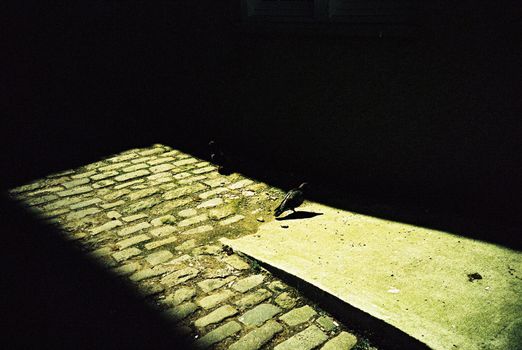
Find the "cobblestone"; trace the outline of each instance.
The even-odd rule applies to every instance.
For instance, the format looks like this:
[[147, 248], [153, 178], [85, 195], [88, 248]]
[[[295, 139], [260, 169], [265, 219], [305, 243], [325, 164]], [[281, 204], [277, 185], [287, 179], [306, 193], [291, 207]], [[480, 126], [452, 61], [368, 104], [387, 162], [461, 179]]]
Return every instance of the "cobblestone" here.
[[163, 157], [168, 157], [175, 156], [181, 153], [177, 150], [172, 150], [162, 154]]
[[322, 350], [335, 350], [344, 349], [349, 350], [353, 348], [357, 342], [357, 338], [353, 335], [347, 332], [341, 332], [339, 335], [332, 339], [327, 342], [321, 349]]
[[165, 298], [165, 303], [174, 305], [178, 305], [193, 298], [196, 294], [196, 290], [195, 288], [187, 287], [183, 287], [173, 292], [175, 293], [171, 294]]
[[165, 315], [176, 324], [176, 330], [201, 337], [195, 342], [197, 346], [221, 349], [243, 350], [264, 348], [289, 349], [310, 349], [322, 346], [326, 349], [349, 349], [357, 342], [357, 338], [344, 330], [343, 325], [323, 311], [311, 304], [294, 289], [265, 272], [261, 273], [245, 259], [218, 244], [220, 237], [252, 233], [261, 221], [270, 221], [273, 204], [268, 196], [258, 191], [272, 192], [267, 185], [250, 180], [236, 173], [226, 176], [219, 174], [214, 165], [161, 145], [155, 147], [130, 150], [101, 161], [48, 177], [10, 191], [13, 197], [29, 206], [43, 218], [64, 229], [66, 238], [74, 240], [115, 274], [133, 283], [141, 295], [165, 311]]
[[146, 222], [142, 222], [142, 223], [137, 224], [123, 229], [118, 232], [118, 235], [123, 236], [129, 235], [137, 232], [150, 227], [151, 226], [150, 224]]
[[61, 197], [63, 197], [76, 195], [81, 194], [92, 191], [94, 189], [90, 186], [81, 186], [70, 189], [58, 192], [56, 193]]
[[294, 309], [280, 317], [280, 319], [290, 326], [295, 326], [302, 323], [307, 322], [312, 316], [316, 315], [316, 311], [308, 305], [306, 305], [300, 308]]
[[146, 164], [140, 163], [127, 167], [123, 168], [122, 171], [127, 173], [136, 172], [139, 170], [143, 169], [148, 168], [148, 165]]
[[113, 251], [111, 248], [106, 246], [107, 247], [102, 247], [91, 252], [89, 253], [93, 256], [98, 257], [103, 257], [108, 255], [112, 253]]
[[[33, 190], [44, 187], [46, 183], [42, 182], [36, 182], [26, 185], [20, 186], [10, 191], [12, 193], [21, 193]], [[59, 174], [57, 175], [55, 173], [55, 176], [60, 176]], [[74, 171], [71, 171], [71, 173], [74, 173]]]
[[212, 291], [223, 286], [237, 278], [236, 276], [230, 276], [226, 278], [217, 278], [207, 279], [197, 283], [197, 284], [205, 294]]
[[116, 268], [112, 270], [117, 274], [125, 276], [130, 275], [135, 272], [140, 268], [140, 264], [137, 262], [131, 262]]
[[150, 196], [159, 192], [160, 191], [158, 188], [152, 187], [150, 188], [146, 188], [142, 190], [133, 192], [128, 195], [128, 198], [131, 200], [135, 200]]
[[301, 332], [295, 335], [289, 339], [274, 347], [274, 350], [292, 350], [296, 349], [305, 350], [310, 350], [318, 346], [324, 342], [328, 339], [327, 335], [318, 328], [312, 325], [307, 328]]
[[98, 226], [90, 230], [91, 235], [96, 235], [102, 232], [108, 231], [120, 226], [124, 225], [123, 224], [121, 221], [117, 220], [112, 220], [100, 226]]
[[30, 205], [31, 206], [38, 205], [50, 202], [58, 198], [60, 198], [56, 195], [48, 195], [44, 196], [33, 198], [26, 200], [26, 203]]
[[140, 254], [141, 250], [137, 248], [133, 247], [131, 248], [125, 249], [121, 251], [117, 252], [113, 254], [112, 255], [115, 260], [119, 262], [123, 261]]
[[97, 208], [87, 208], [89, 209], [79, 210], [81, 211], [76, 211], [72, 213], [67, 216], [67, 220], [71, 221], [83, 218], [87, 216], [95, 214], [101, 211], [101, 209]]
[[197, 208], [208, 208], [215, 207], [219, 205], [223, 204], [223, 199], [219, 198], [215, 198], [204, 202], [198, 205]]
[[216, 169], [216, 167], [212, 166], [204, 166], [206, 167], [201, 167], [198, 169], [192, 171], [193, 174], [202, 174], [210, 172]]
[[216, 187], [226, 185], [230, 183], [230, 180], [224, 178], [219, 177], [217, 178], [205, 181], [203, 182], [207, 185], [213, 188]]
[[143, 169], [141, 170], [140, 170], [117, 176], [115, 178], [116, 181], [121, 181], [119, 182], [126, 181], [147, 175], [151, 174], [150, 173], [149, 171]]
[[182, 217], [190, 217], [195, 215], [199, 212], [195, 209], [191, 208], [183, 210], [182, 210], [178, 212], [178, 215]]
[[194, 183], [194, 182], [202, 180], [206, 178], [206, 176], [204, 175], [197, 175], [199, 176], [195, 176], [189, 177], [185, 179], [178, 181], [178, 183], [183, 185], [190, 184]]
[[187, 235], [201, 234], [207, 232], [214, 230], [212, 229], [214, 228], [210, 225], [201, 225], [203, 226], [196, 227], [183, 232], [182, 234]]
[[142, 283], [140, 290], [140, 294], [146, 297], [153, 295], [159, 294], [165, 290], [165, 286], [155, 283], [144, 283], [143, 285]]
[[150, 278], [162, 275], [170, 271], [166, 268], [162, 266], [155, 266], [155, 267], [144, 269], [136, 272], [130, 276], [130, 280], [135, 282], [144, 280]]
[[191, 174], [187, 172], [180, 172], [182, 173], [178, 173], [174, 175], [174, 177], [176, 180], [180, 180], [191, 176]]
[[265, 276], [259, 274], [257, 275], [253, 275], [240, 280], [235, 283], [232, 287], [235, 290], [239, 292], [243, 293], [257, 286], [263, 282], [265, 278]]
[[137, 157], [138, 155], [134, 153], [130, 153], [123, 155], [114, 157], [107, 159], [109, 161], [115, 163], [121, 162], [132, 159]]
[[77, 186], [86, 184], [90, 182], [90, 179], [88, 178], [78, 178], [78, 179], [66, 182], [65, 181], [62, 185], [68, 189], [70, 189]]
[[241, 326], [236, 322], [234, 321], [230, 321], [225, 324], [215, 329], [196, 341], [194, 344], [195, 348], [200, 349], [208, 348], [208, 347], [225, 339], [226, 338], [231, 336], [241, 330]]
[[262, 347], [266, 343], [272, 339], [276, 334], [283, 331], [283, 327], [277, 322], [272, 320], [268, 320], [263, 326], [253, 330], [244, 336], [239, 340], [231, 345], [228, 349], [231, 350], [256, 350]]
[[153, 173], [158, 173], [168, 171], [173, 169], [175, 167], [171, 164], [162, 164], [154, 166], [153, 166], [148, 169]]
[[93, 188], [98, 189], [110, 186], [114, 184], [115, 184], [115, 182], [109, 179], [104, 180], [98, 181], [92, 184]]
[[172, 320], [177, 321], [181, 320], [187, 317], [193, 313], [198, 309], [197, 305], [191, 302], [186, 302], [188, 303], [181, 304], [174, 307], [166, 311], [166, 315], [172, 319]]
[[165, 262], [173, 258], [173, 254], [170, 251], [166, 250], [160, 250], [162, 251], [155, 252], [148, 255], [145, 259], [150, 265], [154, 266], [161, 263]]
[[200, 194], [199, 195], [200, 198], [202, 199], [206, 199], [211, 197], [228, 191], [228, 189], [227, 188], [219, 187], [221, 188], [216, 188], [212, 190], [207, 191]]
[[69, 197], [67, 198], [55, 201], [52, 203], [44, 205], [42, 208], [44, 211], [48, 211], [60, 208], [65, 206], [69, 206], [75, 203], [79, 202], [84, 201], [84, 198], [80, 197]]
[[158, 155], [156, 154], [164, 153], [165, 151], [165, 149], [161, 147], [154, 147], [154, 148], [139, 152], [140, 155], [143, 156]]
[[101, 202], [102, 200], [99, 198], [93, 198], [88, 200], [80, 202], [79, 202], [70, 206], [70, 209], [74, 210], [82, 208], [96, 204]]
[[247, 295], [235, 302], [235, 305], [239, 307], [241, 309], [245, 309], [250, 308], [271, 297], [271, 293], [268, 290], [261, 288]]
[[162, 216], [152, 220], [151, 222], [152, 226], [156, 226], [154, 227], [160, 226], [164, 224], [175, 224], [176, 222], [176, 218], [172, 215], [165, 215], [163, 216]]
[[172, 157], [167, 157], [169, 156], [165, 157], [164, 157], [151, 160], [147, 162], [151, 166], [160, 164], [174, 161], [174, 158]]
[[186, 159], [180, 160], [173, 163], [176, 166], [181, 166], [190, 164], [195, 163], [199, 160], [192, 158], [188, 158]]
[[236, 212], [236, 208], [232, 205], [226, 205], [224, 206], [219, 208], [211, 209], [209, 212], [209, 217], [213, 220], [219, 220], [231, 215], [232, 215]]
[[123, 240], [119, 241], [115, 244], [121, 249], [123, 249], [131, 246], [151, 239], [150, 237], [144, 234], [142, 234]]
[[117, 163], [101, 167], [98, 168], [98, 171], [102, 172], [106, 172], [113, 171], [117, 169], [121, 169], [122, 168], [130, 165], [132, 163], [126, 162], [119, 162], [121, 163]]
[[161, 237], [168, 236], [177, 231], [176, 227], [169, 225], [162, 225], [164, 226], [157, 227], [149, 231], [150, 234], [156, 237]]
[[175, 237], [171, 237], [161, 240], [160, 240], [145, 244], [145, 248], [148, 250], [152, 250], [160, 247], [166, 245], [174, 243], [178, 238], [174, 236]]
[[129, 193], [130, 193], [130, 190], [128, 189], [119, 189], [119, 190], [115, 188], [116, 190], [111, 192], [103, 197], [107, 201], [115, 201], [115, 200], [120, 198]]
[[330, 332], [330, 331], [334, 331], [337, 328], [332, 318], [327, 316], [323, 316], [319, 318], [316, 321], [321, 327], [323, 329]]
[[241, 322], [247, 326], [253, 327], [254, 326], [258, 326], [262, 324], [267, 320], [271, 318], [281, 312], [280, 308], [271, 304], [265, 303], [266, 304], [261, 304], [248, 311], [238, 318], [240, 322]]
[[159, 215], [171, 213], [173, 210], [177, 208], [185, 205], [191, 202], [193, 200], [190, 198], [183, 198], [181, 199], [172, 201], [168, 201], [160, 204], [154, 207], [154, 209], [152, 210], [155, 215]]
[[223, 226], [232, 224], [237, 222], [245, 218], [244, 217], [244, 216], [239, 214], [237, 215], [235, 215], [229, 218], [219, 222], [219, 224]]
[[271, 282], [268, 286], [269, 289], [275, 292], [280, 292], [285, 290], [288, 288], [285, 284], [280, 281], [276, 280], [276, 281]]
[[172, 173], [168, 172], [159, 172], [161, 173], [156, 173], [147, 177], [148, 180], [158, 180], [164, 178], [173, 178]]
[[223, 260], [228, 264], [236, 269], [241, 270], [246, 270], [250, 268], [250, 265], [237, 255], [232, 255], [224, 258]]
[[296, 299], [291, 297], [289, 293], [285, 292], [277, 296], [274, 301], [279, 306], [285, 309], [290, 309], [294, 307], [297, 303]]
[[118, 172], [113, 170], [114, 171], [109, 171], [91, 176], [90, 178], [95, 181], [106, 179], [112, 177], [113, 177], [119, 174]]
[[208, 216], [206, 214], [202, 214], [200, 215], [194, 216], [183, 220], [178, 223], [179, 228], [180, 227], [184, 227], [194, 225], [202, 222], [208, 220]]
[[[131, 181], [127, 181], [115, 186], [114, 185], [114, 189], [119, 190], [119, 189], [123, 189], [129, 187], [130, 187], [137, 184], [143, 183], [145, 181], [142, 179], [136, 179], [138, 180]], [[130, 192], [129, 190], [128, 194]]]
[[122, 200], [118, 200], [120, 201], [110, 202], [112, 203], [101, 204], [100, 206], [105, 209], [110, 209], [124, 204], [126, 203]]
[[118, 219], [122, 217], [122, 215], [116, 211], [109, 211], [107, 214], [107, 216], [108, 218], [113, 220]]
[[197, 301], [198, 305], [205, 309], [211, 309], [234, 296], [236, 294], [235, 293], [229, 290], [224, 290], [222, 291], [221, 291], [203, 298]]
[[161, 283], [169, 285], [176, 285], [187, 281], [197, 276], [199, 272], [200, 271], [192, 267], [188, 267], [174, 272], [162, 278]]
[[38, 195], [53, 193], [58, 192], [63, 190], [65, 189], [61, 186], [53, 186], [55, 187], [50, 187], [44, 188], [30, 192], [25, 194], [27, 196], [40, 196]]
[[239, 189], [244, 187], [253, 183], [253, 181], [248, 179], [243, 179], [245, 180], [241, 180], [228, 186], [228, 188], [233, 189]]
[[215, 310], [203, 317], [197, 319], [194, 323], [196, 327], [201, 328], [208, 326], [208, 325], [217, 323], [228, 317], [233, 316], [239, 311], [235, 308], [230, 305], [224, 305]]
[[196, 184], [196, 185], [180, 187], [167, 192], [163, 194], [163, 198], [167, 200], [176, 199], [183, 196], [205, 189], [205, 186], [204, 186], [200, 184]]
[[53, 211], [49, 211], [41, 212], [39, 214], [44, 217], [47, 218], [51, 218], [56, 217], [67, 213], [71, 210], [68, 208], [63, 208], [61, 209], [57, 209]]

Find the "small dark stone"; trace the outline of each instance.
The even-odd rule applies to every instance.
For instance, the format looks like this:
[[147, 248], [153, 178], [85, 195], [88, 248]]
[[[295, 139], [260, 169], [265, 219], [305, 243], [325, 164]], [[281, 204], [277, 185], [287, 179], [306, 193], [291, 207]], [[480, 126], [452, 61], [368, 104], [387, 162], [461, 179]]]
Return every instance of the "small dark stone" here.
[[223, 251], [228, 255], [232, 255], [234, 253], [233, 248], [229, 247], [231, 246], [224, 245], [223, 247]]
[[475, 272], [475, 273], [468, 274], [467, 277], [468, 275], [468, 280], [471, 282], [475, 281], [473, 280], [478, 280], [482, 279], [482, 277], [479, 273]]

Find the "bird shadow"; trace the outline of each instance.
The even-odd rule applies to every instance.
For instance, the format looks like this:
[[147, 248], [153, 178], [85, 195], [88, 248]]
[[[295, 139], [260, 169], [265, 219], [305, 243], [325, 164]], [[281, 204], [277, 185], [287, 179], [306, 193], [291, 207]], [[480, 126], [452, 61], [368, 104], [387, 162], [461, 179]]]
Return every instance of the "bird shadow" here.
[[276, 220], [280, 221], [289, 220], [302, 219], [311, 218], [316, 216], [323, 215], [323, 213], [312, 212], [308, 211], [295, 211], [297, 212], [292, 212], [292, 213], [281, 218], [276, 218]]

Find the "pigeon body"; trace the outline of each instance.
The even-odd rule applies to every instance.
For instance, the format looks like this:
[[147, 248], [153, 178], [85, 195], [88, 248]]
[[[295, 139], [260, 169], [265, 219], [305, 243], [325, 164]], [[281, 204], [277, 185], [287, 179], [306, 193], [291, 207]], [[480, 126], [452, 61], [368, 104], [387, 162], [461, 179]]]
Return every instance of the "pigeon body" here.
[[298, 188], [290, 190], [285, 196], [280, 205], [276, 208], [274, 212], [275, 216], [280, 216], [284, 211], [291, 210], [295, 212], [295, 208], [299, 206], [303, 203], [304, 199], [304, 193], [303, 191], [307, 183], [302, 183]]
[[212, 140], [213, 141], [210, 141], [208, 145], [210, 149], [210, 157], [212, 162], [218, 166], [218, 172], [221, 174], [226, 174], [227, 172], [228, 165], [228, 161], [223, 151], [217, 146], [216, 142]]

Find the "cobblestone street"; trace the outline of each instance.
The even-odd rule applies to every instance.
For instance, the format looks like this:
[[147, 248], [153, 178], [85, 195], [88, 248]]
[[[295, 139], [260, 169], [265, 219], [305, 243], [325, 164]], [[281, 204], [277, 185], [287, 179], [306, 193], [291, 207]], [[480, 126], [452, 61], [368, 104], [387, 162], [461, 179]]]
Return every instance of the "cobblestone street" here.
[[60, 228], [66, 238], [75, 241], [82, 249], [120, 277], [127, 280], [139, 290], [146, 302], [152, 305], [172, 321], [174, 327], [192, 339], [196, 348], [238, 349], [370, 349], [365, 339], [360, 341], [339, 322], [291, 287], [287, 285], [254, 262], [233, 252], [219, 243], [220, 237], [235, 238], [256, 232], [259, 223], [273, 220], [273, 210], [284, 194], [280, 190], [244, 177], [236, 173], [226, 176], [220, 175], [214, 165], [162, 145], [155, 145], [149, 148], [129, 150], [92, 164], [55, 174], [10, 191], [11, 197], [25, 204], [45, 221]]

